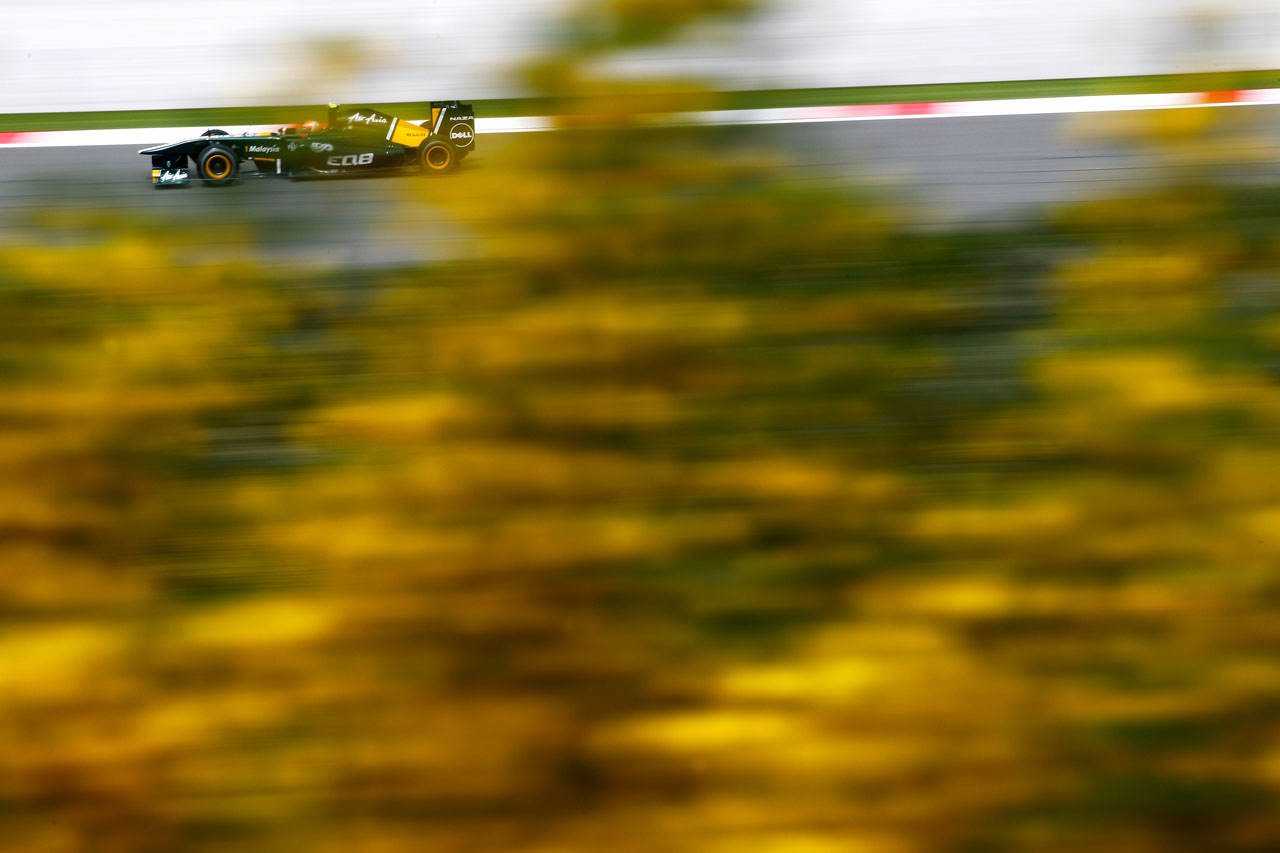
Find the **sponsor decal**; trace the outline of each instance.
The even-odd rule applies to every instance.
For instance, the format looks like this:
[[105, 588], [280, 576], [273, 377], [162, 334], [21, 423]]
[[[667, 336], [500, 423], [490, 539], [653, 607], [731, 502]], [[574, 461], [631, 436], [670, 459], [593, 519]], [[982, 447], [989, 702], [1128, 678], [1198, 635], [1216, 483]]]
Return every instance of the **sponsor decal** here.
[[180, 183], [184, 183], [188, 181], [188, 171], [179, 169], [171, 170], [162, 170], [155, 177], [155, 182], [159, 184]]
[[466, 124], [459, 123], [453, 125], [449, 133], [449, 139], [458, 147], [466, 147], [472, 144], [474, 140], [474, 135], [472, 129]]
[[349, 116], [346, 121], [350, 124], [362, 123], [366, 125], [377, 124], [388, 124], [388, 118], [374, 114], [366, 115], [356, 112]]
[[334, 149], [333, 145], [328, 143], [314, 143], [310, 143], [310, 150], [317, 152], [332, 152]]
[[349, 155], [333, 156], [329, 157], [327, 161], [328, 165], [335, 166], [368, 165], [373, 162], [374, 155], [371, 153], [356, 155]]
[[272, 154], [279, 153], [279, 147], [275, 145], [251, 145], [246, 148], [249, 153], [270, 153]]

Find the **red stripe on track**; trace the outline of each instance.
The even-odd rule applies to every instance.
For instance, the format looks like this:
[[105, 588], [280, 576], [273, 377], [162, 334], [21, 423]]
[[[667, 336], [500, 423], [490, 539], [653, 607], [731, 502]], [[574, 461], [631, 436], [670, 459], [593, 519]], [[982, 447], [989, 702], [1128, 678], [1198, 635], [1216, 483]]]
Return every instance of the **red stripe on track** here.
[[1201, 101], [1208, 104], [1227, 103], [1234, 103], [1242, 101], [1243, 91], [1231, 90], [1229, 91], [1217, 91], [1201, 93]]
[[867, 118], [932, 114], [937, 111], [938, 104], [933, 102], [869, 104], [809, 108], [801, 111], [800, 116], [805, 119]]

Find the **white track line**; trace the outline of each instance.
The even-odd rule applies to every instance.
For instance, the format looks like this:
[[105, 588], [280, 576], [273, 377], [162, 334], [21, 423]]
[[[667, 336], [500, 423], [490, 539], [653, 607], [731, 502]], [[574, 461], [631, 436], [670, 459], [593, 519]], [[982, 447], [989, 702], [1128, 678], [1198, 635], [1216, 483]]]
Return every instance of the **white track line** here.
[[[1249, 105], [1280, 104], [1280, 88], [1230, 91], [985, 100], [981, 101], [929, 102], [713, 111], [654, 116], [644, 123], [663, 126], [783, 124], [820, 122], [875, 121], [920, 118], [992, 117]], [[0, 133], [0, 148], [28, 148], [112, 145], [152, 145], [201, 135], [206, 127], [169, 127]], [[570, 126], [607, 125], [609, 116], [565, 117], [533, 116], [528, 117], [476, 118], [476, 133], [483, 134], [551, 131]], [[259, 126], [224, 126], [233, 135], [270, 132], [278, 128]]]

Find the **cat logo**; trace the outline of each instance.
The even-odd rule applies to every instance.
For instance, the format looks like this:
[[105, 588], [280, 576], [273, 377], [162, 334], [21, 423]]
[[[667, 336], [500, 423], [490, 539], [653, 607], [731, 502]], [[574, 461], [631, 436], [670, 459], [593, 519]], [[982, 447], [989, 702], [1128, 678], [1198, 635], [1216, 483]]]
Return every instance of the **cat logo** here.
[[328, 166], [343, 166], [366, 165], [372, 164], [374, 157], [373, 153], [367, 153], [358, 155], [352, 154], [350, 155], [332, 156], [327, 159]]

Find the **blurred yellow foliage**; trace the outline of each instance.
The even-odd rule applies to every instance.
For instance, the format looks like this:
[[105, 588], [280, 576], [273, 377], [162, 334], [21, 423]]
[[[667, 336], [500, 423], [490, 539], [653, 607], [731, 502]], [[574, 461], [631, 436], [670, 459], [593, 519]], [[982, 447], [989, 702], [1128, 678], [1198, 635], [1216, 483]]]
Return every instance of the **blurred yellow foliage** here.
[[[667, 103], [657, 88], [600, 79], [590, 62], [747, 4], [686, 1], [599, 3], [570, 16], [564, 50], [528, 74], [599, 106], [587, 125], [533, 136], [440, 187], [411, 185], [405, 204], [447, 204], [484, 249], [475, 256], [406, 270], [339, 269], [320, 277], [224, 254], [127, 215], [34, 217], [27, 246], [0, 250], [0, 838], [6, 851], [552, 851], [813, 853], [1035, 850], [1268, 850], [1280, 847], [1276, 606], [1280, 560], [1280, 395], [1275, 386], [1277, 260], [1260, 190], [1214, 181], [1174, 148], [1214, 141], [1210, 110], [1125, 118], [1116, 138], [1156, 143], [1169, 187], [1065, 210], [1037, 231], [920, 230], [860, 191], [796, 178], [757, 136], [642, 126], [632, 108]], [[55, 245], [48, 230], [90, 230], [85, 245]]]
[[332, 605], [325, 601], [268, 599], [264, 598], [220, 607], [193, 616], [177, 626], [170, 639], [177, 647], [189, 646], [195, 649], [222, 649], [230, 651], [268, 651], [276, 648], [314, 643], [325, 638], [333, 629], [334, 617], [329, 611]]
[[1116, 354], [1064, 355], [1039, 364], [1039, 379], [1048, 391], [1074, 399], [1090, 399], [1114, 414], [1129, 413], [1139, 416], [1198, 410], [1223, 399], [1229, 391], [1211, 377], [1200, 372], [1184, 357], [1175, 353], [1133, 353]]
[[64, 625], [37, 631], [27, 631], [16, 635], [0, 636], [0, 658], [5, 664], [0, 670], [0, 693], [11, 699], [46, 701], [53, 699], [75, 699], [78, 692], [84, 689], [95, 674], [118, 663], [126, 648], [126, 639], [108, 625]]

